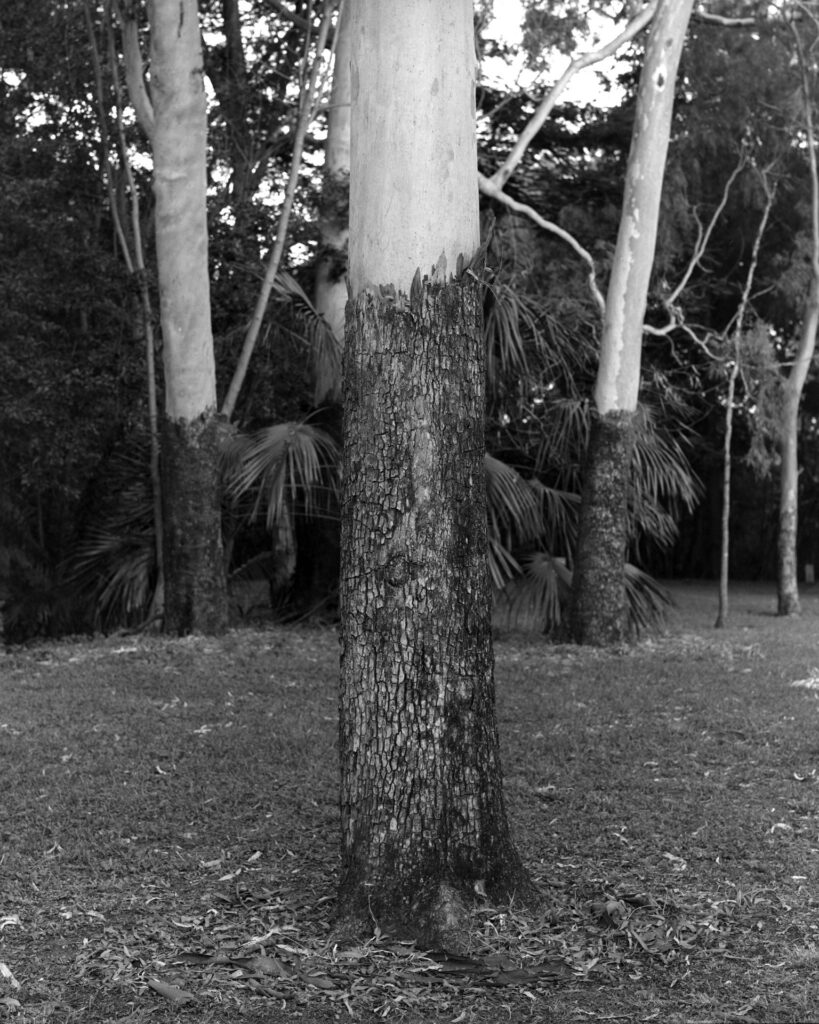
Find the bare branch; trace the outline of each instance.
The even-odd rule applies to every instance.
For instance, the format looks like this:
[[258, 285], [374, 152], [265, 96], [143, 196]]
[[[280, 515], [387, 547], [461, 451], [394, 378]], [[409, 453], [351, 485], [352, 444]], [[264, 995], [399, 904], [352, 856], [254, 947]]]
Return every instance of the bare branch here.
[[726, 205], [735, 180], [747, 164], [748, 156], [746, 149], [743, 145], [738, 162], [724, 186], [721, 198], [708, 224], [707, 228], [703, 231], [700, 225], [697, 242], [688, 265], [678, 284], [668, 297], [665, 303], [666, 307], [670, 309], [677, 300], [687, 285], [694, 271], [699, 265], [704, 255], [715, 227]]
[[714, 24], [723, 27], [752, 27], [758, 25], [759, 21], [754, 17], [730, 17], [714, 14], [705, 10], [700, 6], [692, 15], [695, 20], [705, 23]]
[[616, 37], [598, 49], [581, 55], [573, 59], [561, 76], [538, 107], [535, 113], [521, 133], [505, 161], [492, 176], [492, 182], [502, 188], [514, 172], [521, 161], [528, 147], [551, 113], [557, 101], [571, 79], [581, 70], [605, 59], [613, 54], [642, 31], [652, 19], [657, 9], [659, 0], [651, 0], [647, 5], [636, 15]]
[[478, 172], [479, 188], [482, 193], [502, 203], [512, 210], [528, 217], [545, 230], [555, 235], [571, 247], [589, 267], [588, 283], [594, 299], [602, 316], [604, 316], [606, 307], [605, 300], [597, 284], [595, 263], [591, 255], [571, 234], [552, 222], [545, 219], [530, 206], [519, 202], [508, 196], [494, 180], [490, 179]]

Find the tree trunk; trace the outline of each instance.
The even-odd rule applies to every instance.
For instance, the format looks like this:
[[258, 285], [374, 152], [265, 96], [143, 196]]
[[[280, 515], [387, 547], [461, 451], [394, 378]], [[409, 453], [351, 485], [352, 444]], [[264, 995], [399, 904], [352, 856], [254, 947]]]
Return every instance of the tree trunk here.
[[342, 525], [342, 702], [341, 738], [344, 863], [341, 904], [364, 918], [372, 913], [385, 931], [400, 927], [428, 942], [451, 942], [449, 922], [438, 919], [440, 893], [483, 881], [490, 892], [508, 895], [525, 884], [521, 864], [511, 844], [505, 816], [495, 720], [489, 586], [486, 564], [486, 507], [483, 474], [483, 361], [480, 357], [479, 296], [472, 281], [425, 285], [412, 309], [403, 310], [367, 292], [360, 293], [351, 312], [345, 362], [345, 489]]
[[211, 329], [206, 216], [206, 113], [198, 14], [196, 0], [154, 0], [150, 3], [152, 95], [154, 107], [153, 147], [156, 237], [165, 384], [165, 422], [163, 432], [163, 487], [165, 530], [166, 586], [165, 630], [181, 633], [196, 632], [218, 633], [227, 626], [226, 584], [222, 554], [214, 353]]
[[352, 48], [351, 300], [348, 305], [344, 363], [345, 402], [342, 513], [340, 735], [342, 856], [339, 908], [342, 920], [358, 929], [373, 926], [454, 950], [466, 947], [467, 899], [481, 882], [494, 897], [528, 893], [530, 883], [511, 841], [504, 804], [494, 702], [484, 468], [484, 363], [477, 282], [463, 269], [479, 246], [474, 115], [474, 59], [470, 1], [406, 0], [400, 5], [364, 0], [353, 7]]
[[577, 643], [604, 644], [623, 639], [626, 619], [625, 552], [627, 533], [627, 492], [630, 476], [634, 433], [633, 425], [638, 399], [644, 314], [655, 247], [662, 186], [672, 116], [676, 76], [693, 0], [660, 0], [648, 37], [638, 93], [631, 149], [628, 160], [621, 219], [606, 303], [599, 366], [594, 395], [598, 423], [591, 432], [587, 466], [590, 479], [584, 481], [578, 541], [569, 626], [572, 637]]
[[725, 430], [723, 448], [722, 497], [720, 519], [720, 560], [718, 602], [718, 612], [714, 628], [724, 628], [727, 624], [729, 609], [730, 528], [731, 488], [732, 465], [731, 456], [732, 450], [733, 420], [736, 386], [739, 370], [741, 354], [740, 342], [741, 338], [741, 321], [734, 336], [734, 362], [729, 375], [729, 383], [725, 407]]
[[[183, 634], [196, 632], [213, 635], [223, 632], [227, 624], [228, 607], [221, 537], [219, 455], [219, 423], [212, 414], [193, 422], [166, 418], [163, 439], [163, 491], [168, 499], [165, 511], [165, 556], [167, 581], [165, 604], [165, 631]], [[205, 495], [216, 495], [216, 500], [202, 500]]]
[[800, 394], [787, 389], [783, 412], [782, 437], [780, 445], [781, 460], [778, 549], [778, 615], [797, 615], [801, 612], [798, 585], [797, 567], [798, 511], [798, 418]]
[[613, 411], [603, 415], [593, 413], [592, 428], [583, 480], [582, 508], [576, 560], [573, 569], [573, 585], [570, 619], [574, 637], [586, 644], [607, 645], [623, 641], [628, 635], [624, 565], [627, 541], [627, 505], [634, 434], [635, 413]]
[[[331, 102], [328, 118], [323, 190], [319, 210], [320, 249], [315, 274], [315, 305], [329, 325], [340, 348], [343, 344], [347, 295], [347, 252], [349, 233], [350, 132], [350, 4], [342, 10], [336, 26], [336, 47]], [[338, 401], [340, 392], [340, 368], [327, 359], [318, 362], [319, 371], [316, 382], [316, 403], [327, 398]]]
[[780, 444], [781, 460], [778, 559], [778, 614], [793, 615], [800, 613], [797, 574], [798, 508], [798, 443], [799, 409], [803, 390], [813, 359], [819, 322], [819, 169], [817, 165], [812, 99], [815, 75], [812, 64], [805, 53], [799, 29], [794, 23], [792, 27], [801, 78], [807, 140], [807, 149], [811, 186], [811, 250], [810, 257], [811, 277], [797, 352], [784, 386], [783, 424]]

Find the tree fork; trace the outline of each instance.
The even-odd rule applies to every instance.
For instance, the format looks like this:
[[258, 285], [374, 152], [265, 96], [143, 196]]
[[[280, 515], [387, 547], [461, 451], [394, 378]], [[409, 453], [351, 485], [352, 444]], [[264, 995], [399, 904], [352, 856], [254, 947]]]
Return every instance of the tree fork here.
[[456, 949], [464, 946], [468, 897], [480, 882], [495, 899], [531, 892], [531, 884], [511, 840], [504, 803], [495, 710], [494, 673], [486, 551], [487, 518], [483, 462], [484, 360], [480, 334], [480, 297], [476, 281], [468, 273], [449, 283], [415, 277], [409, 297], [390, 289], [364, 289], [348, 304], [344, 383], [345, 398], [341, 576], [342, 630], [340, 737], [343, 869], [339, 895], [341, 919], [416, 938], [427, 944]]

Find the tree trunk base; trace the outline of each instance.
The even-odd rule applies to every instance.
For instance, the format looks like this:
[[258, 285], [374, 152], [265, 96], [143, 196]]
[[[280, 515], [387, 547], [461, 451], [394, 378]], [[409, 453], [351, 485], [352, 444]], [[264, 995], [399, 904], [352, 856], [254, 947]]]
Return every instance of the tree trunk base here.
[[[475, 903], [474, 894], [468, 893], [445, 881], [427, 886], [403, 913], [399, 911], [393, 916], [381, 916], [377, 921], [372, 914], [360, 909], [341, 910], [332, 930], [332, 939], [340, 945], [354, 945], [375, 932], [394, 941], [414, 942], [419, 949], [443, 951], [457, 955], [465, 955], [474, 948], [473, 935], [476, 926], [472, 914]], [[541, 896], [527, 880], [527, 888], [513, 893], [516, 906], [538, 903]]]
[[215, 414], [204, 416], [194, 422], [165, 420], [162, 453], [162, 466], [164, 511], [165, 583], [164, 632], [184, 635], [195, 632], [210, 635], [222, 634], [227, 627], [228, 617], [227, 591], [222, 550], [219, 463], [219, 422]]
[[629, 637], [625, 582], [625, 556], [627, 537], [627, 505], [634, 437], [634, 412], [618, 411], [600, 415], [594, 412], [584, 477], [577, 552], [574, 568], [569, 620], [570, 639], [579, 644], [602, 646], [619, 643]]
[[789, 591], [784, 592], [780, 590], [778, 597], [778, 603], [777, 614], [780, 616], [787, 616], [796, 617], [801, 615], [801, 606], [798, 592], [794, 593]]

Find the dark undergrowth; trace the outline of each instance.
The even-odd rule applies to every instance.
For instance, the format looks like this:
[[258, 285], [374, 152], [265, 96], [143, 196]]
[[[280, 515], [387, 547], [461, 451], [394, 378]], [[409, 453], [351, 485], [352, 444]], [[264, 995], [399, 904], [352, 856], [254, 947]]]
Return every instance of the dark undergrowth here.
[[713, 631], [714, 588], [677, 584], [678, 612], [668, 634], [616, 651], [586, 650], [508, 634], [496, 642], [498, 701], [509, 807], [518, 844], [544, 896], [539, 907], [475, 903], [472, 955], [447, 961], [376, 934], [356, 947], [335, 945], [331, 931], [337, 866], [336, 639], [332, 631], [274, 628], [233, 632], [223, 640], [120, 638], [39, 646], [0, 657], [0, 1016], [22, 1024], [331, 1022], [335, 1020], [453, 1022], [552, 1021], [787, 1022], [819, 1020], [819, 597], [808, 591], [800, 620], [777, 619], [772, 588], [737, 588], [729, 630]]

